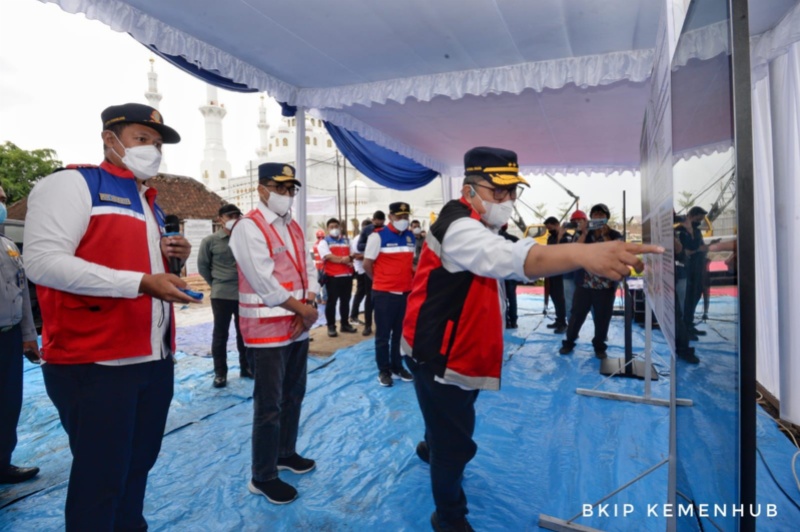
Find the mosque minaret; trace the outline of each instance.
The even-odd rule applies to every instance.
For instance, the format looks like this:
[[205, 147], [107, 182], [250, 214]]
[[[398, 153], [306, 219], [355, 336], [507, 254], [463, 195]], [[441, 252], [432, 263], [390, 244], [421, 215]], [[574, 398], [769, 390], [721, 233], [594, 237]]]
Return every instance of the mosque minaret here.
[[[155, 60], [151, 56], [150, 61], [150, 70], [148, 73], [148, 91], [144, 94], [149, 106], [158, 110], [159, 110], [159, 106], [162, 96], [159, 92], [157, 87], [158, 75], [154, 70], [154, 66]], [[168, 173], [168, 169], [166, 159], [163, 154], [159, 168], [159, 173], [164, 174]]]
[[203, 183], [211, 190], [218, 193], [227, 189], [229, 180], [231, 176], [231, 166], [228, 161], [223, 139], [222, 121], [227, 112], [223, 105], [219, 103], [217, 88], [207, 84], [207, 95], [206, 102], [199, 109], [205, 120], [205, 141], [204, 156], [200, 169]]

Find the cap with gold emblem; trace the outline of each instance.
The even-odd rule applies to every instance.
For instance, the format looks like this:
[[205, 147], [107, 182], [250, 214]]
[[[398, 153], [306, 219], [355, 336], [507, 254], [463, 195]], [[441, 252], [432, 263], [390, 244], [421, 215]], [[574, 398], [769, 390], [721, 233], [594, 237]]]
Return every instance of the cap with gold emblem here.
[[516, 152], [499, 148], [483, 147], [477, 147], [467, 151], [464, 157], [465, 176], [475, 176], [482, 177], [496, 186], [503, 187], [521, 184], [528, 185], [527, 181], [519, 175]]
[[298, 186], [302, 185], [300, 181], [296, 178], [294, 167], [290, 165], [281, 163], [264, 163], [258, 166], [259, 174], [259, 181], [261, 182], [271, 180], [281, 183], [287, 183], [292, 182]]
[[180, 135], [173, 129], [167, 126], [163, 122], [163, 117], [159, 111], [147, 105], [135, 103], [127, 103], [127, 104], [111, 106], [105, 109], [101, 114], [101, 118], [104, 130], [115, 124], [135, 123], [147, 126], [155, 130], [161, 135], [163, 143], [168, 144], [178, 143], [181, 139]]
[[395, 215], [411, 214], [410, 208], [408, 204], [403, 202], [394, 202], [389, 205], [389, 210], [390, 214]]

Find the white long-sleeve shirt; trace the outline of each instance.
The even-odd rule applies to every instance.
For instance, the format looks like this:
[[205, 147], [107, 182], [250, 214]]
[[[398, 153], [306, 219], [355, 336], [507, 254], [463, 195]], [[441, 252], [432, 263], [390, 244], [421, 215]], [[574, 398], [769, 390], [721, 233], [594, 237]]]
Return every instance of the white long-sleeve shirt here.
[[[229, 243], [237, 264], [255, 292], [261, 299], [266, 306], [275, 307], [285, 303], [291, 295], [286, 289], [282, 287], [273, 274], [274, 266], [264, 235], [253, 220], [247, 218], [243, 218], [234, 226]], [[290, 219], [290, 214], [283, 218], [267, 208], [262, 201], [257, 207], [267, 222], [271, 224], [286, 245], [287, 250], [296, 261], [297, 259], [287, 225]], [[319, 288], [317, 280], [317, 272], [313, 261], [307, 259], [305, 249], [298, 250], [306, 259], [306, 272], [308, 279], [308, 292], [317, 293]], [[304, 332], [296, 341], [304, 340], [308, 337], [308, 333]]]
[[[36, 284], [79, 295], [132, 299], [140, 296], [139, 287], [144, 274], [140, 272], [113, 269], [75, 257], [75, 251], [86, 233], [91, 217], [92, 201], [86, 181], [78, 170], [66, 170], [46, 177], [38, 182], [29, 196], [24, 237], [23, 253], [28, 276]], [[151, 351], [135, 357], [99, 362], [105, 365], [124, 365], [159, 360], [169, 354], [169, 346], [164, 346], [164, 339], [170, 325], [170, 304], [153, 298], [152, 310]], [[144, 208], [151, 273], [165, 273], [160, 246], [161, 231], [145, 197], [146, 186], [142, 186], [139, 194]], [[115, 244], [109, 243], [111, 249]]]

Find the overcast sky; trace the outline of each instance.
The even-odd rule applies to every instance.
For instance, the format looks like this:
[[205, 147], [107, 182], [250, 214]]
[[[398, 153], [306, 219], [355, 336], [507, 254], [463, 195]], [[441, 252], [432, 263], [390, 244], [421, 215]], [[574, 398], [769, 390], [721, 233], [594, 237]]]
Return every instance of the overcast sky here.
[[[99, 163], [101, 158], [100, 113], [106, 106], [128, 102], [146, 103], [147, 75], [151, 53], [127, 34], [117, 33], [99, 22], [63, 12], [57, 5], [30, 0], [1, 0], [0, 8], [0, 142], [11, 141], [24, 149], [53, 148], [64, 163]], [[204, 123], [198, 108], [205, 100], [205, 84], [157, 58], [155, 67], [159, 77], [159, 90], [163, 96], [160, 107], [166, 123], [178, 130], [184, 140], [179, 144], [165, 147], [164, 154], [170, 172], [197, 178], [204, 145]], [[220, 90], [220, 100], [229, 112], [223, 122], [225, 147], [235, 175], [242, 175], [249, 160], [254, 158], [259, 140], [257, 127], [259, 96], [255, 94], [238, 94]], [[559, 178], [561, 182], [581, 198], [581, 208], [588, 209], [593, 203], [604, 202], [621, 215], [623, 190], [627, 191], [629, 216], [641, 212], [639, 177], [629, 174], [621, 176], [571, 176]], [[543, 176], [533, 176], [531, 188], [521, 197], [529, 206], [546, 203], [548, 214], [556, 214], [560, 206], [569, 204], [572, 200], [562, 189]], [[279, 118], [279, 106], [269, 99], [269, 120], [273, 127]]]

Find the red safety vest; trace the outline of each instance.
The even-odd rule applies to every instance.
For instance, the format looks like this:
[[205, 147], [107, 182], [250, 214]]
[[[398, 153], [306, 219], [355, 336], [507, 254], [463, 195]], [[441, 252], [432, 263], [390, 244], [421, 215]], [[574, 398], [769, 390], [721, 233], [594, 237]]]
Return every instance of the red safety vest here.
[[373, 290], [381, 291], [406, 293], [411, 291], [413, 275], [413, 260], [415, 252], [415, 238], [410, 230], [400, 233], [391, 225], [387, 225], [382, 231], [378, 232], [381, 242], [380, 252], [374, 262], [373, 281]]
[[[43, 324], [43, 360], [53, 364], [83, 364], [152, 354], [151, 334], [152, 320], [152, 298], [145, 294], [133, 299], [79, 295], [39, 285], [37, 289]], [[66, 167], [78, 170], [87, 182], [92, 201], [91, 215], [88, 226], [75, 252], [78, 258], [113, 269], [140, 272], [147, 274], [151, 273], [144, 208], [153, 209], [159, 224], [163, 226], [163, 215], [155, 204], [156, 190], [150, 187], [144, 194], [149, 205], [142, 205], [136, 181], [132, 173], [105, 162], [99, 167], [86, 165]], [[175, 351], [174, 314], [170, 304], [171, 320], [171, 349]]]
[[[291, 340], [292, 324], [296, 314], [279, 306], [273, 307], [266, 306], [248, 281], [241, 269], [237, 266], [239, 277], [239, 323], [245, 345], [252, 347], [271, 347], [277, 344], [285, 344]], [[287, 227], [292, 241], [286, 244], [277, 232], [257, 208], [244, 216], [254, 221], [264, 236], [271, 257], [274, 263], [273, 277], [299, 302], [306, 302], [308, 282], [306, 268], [305, 241], [299, 225], [293, 219]], [[295, 253], [293, 258], [289, 252], [287, 245], [292, 245]]]
[[[331, 254], [338, 257], [345, 257], [350, 256], [350, 246], [348, 238], [335, 239], [329, 236], [324, 239], [329, 247]], [[330, 277], [353, 275], [354, 271], [352, 264], [335, 263], [327, 260], [324, 263], [324, 270], [326, 275]]]
[[497, 279], [478, 276], [466, 271], [451, 273], [444, 268], [441, 261], [442, 243], [448, 228], [455, 221], [465, 217], [480, 218], [467, 202], [454, 200], [446, 204], [429, 232], [421, 252], [403, 323], [402, 349], [419, 363], [429, 364], [435, 374], [446, 382], [473, 389], [499, 390], [503, 355], [502, 320]]
[[320, 240], [318, 240], [313, 246], [313, 257], [315, 264], [316, 269], [319, 271], [323, 269], [323, 261], [319, 254], [318, 248]]

